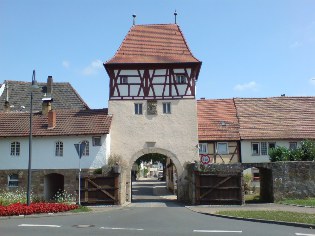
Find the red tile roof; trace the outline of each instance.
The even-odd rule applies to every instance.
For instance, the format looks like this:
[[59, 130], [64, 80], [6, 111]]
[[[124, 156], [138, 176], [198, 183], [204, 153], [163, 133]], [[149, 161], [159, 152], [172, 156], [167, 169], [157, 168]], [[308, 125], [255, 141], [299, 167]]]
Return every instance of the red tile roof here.
[[157, 24], [155, 25], [136, 25], [132, 26], [114, 57], [105, 63], [106, 64], [133, 63], [189, 63], [196, 62], [200, 63], [200, 61], [193, 56], [180, 29], [178, 25], [174, 24]]
[[[233, 99], [219, 99], [215, 100], [197, 100], [198, 124], [198, 135], [199, 141], [209, 141], [238, 140], [240, 139], [239, 132], [239, 126]], [[222, 126], [222, 121], [224, 123]]]
[[[56, 127], [52, 129], [48, 129], [48, 118], [40, 113], [33, 113], [33, 136], [52, 136], [75, 135], [94, 135], [109, 134], [112, 116], [108, 115], [107, 109], [96, 109], [94, 110], [56, 110]], [[0, 137], [14, 137], [29, 136], [29, 113], [23, 112], [8, 112], [10, 113], [0, 112]]]
[[315, 139], [315, 97], [275, 97], [271, 98], [238, 98], [234, 99], [240, 124], [240, 133], [241, 139]]

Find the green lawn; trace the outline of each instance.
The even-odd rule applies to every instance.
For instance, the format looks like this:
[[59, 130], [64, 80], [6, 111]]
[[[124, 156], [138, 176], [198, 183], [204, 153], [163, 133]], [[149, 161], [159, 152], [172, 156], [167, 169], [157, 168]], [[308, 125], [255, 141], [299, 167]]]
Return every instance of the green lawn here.
[[315, 207], [315, 198], [309, 198], [305, 199], [286, 199], [279, 202], [279, 203], [284, 204], [290, 204], [306, 206], [311, 206]]
[[217, 214], [231, 216], [236, 217], [249, 218], [258, 219], [271, 220], [289, 222], [303, 223], [310, 224], [315, 224], [315, 214], [310, 214], [293, 212], [275, 211], [220, 211], [215, 213]]
[[88, 212], [93, 211], [89, 208], [84, 206], [79, 206], [79, 208], [69, 211], [72, 212], [77, 213], [80, 212]]

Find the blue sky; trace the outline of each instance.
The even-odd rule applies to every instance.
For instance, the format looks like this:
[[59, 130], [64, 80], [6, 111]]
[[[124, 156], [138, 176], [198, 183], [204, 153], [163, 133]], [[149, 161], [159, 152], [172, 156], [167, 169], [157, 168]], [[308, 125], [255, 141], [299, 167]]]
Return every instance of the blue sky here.
[[197, 84], [197, 98], [270, 97], [283, 95], [292, 96], [315, 96], [315, 0], [206, 0], [202, 1], [182, 0], [135, 0], [131, 1], [79, 0], [74, 1], [18, 0], [0, 0], [0, 84], [5, 80], [31, 81], [33, 68], [35, 69], [37, 81], [45, 82], [48, 75], [52, 75], [55, 82], [70, 82], [91, 108], [100, 108], [107, 107], [108, 95], [108, 77], [102, 64], [113, 56], [132, 24], [132, 13], [137, 15], [136, 24], [145, 24], [174, 23], [174, 9], [178, 14], [177, 22], [181, 28], [192, 52], [203, 63]]

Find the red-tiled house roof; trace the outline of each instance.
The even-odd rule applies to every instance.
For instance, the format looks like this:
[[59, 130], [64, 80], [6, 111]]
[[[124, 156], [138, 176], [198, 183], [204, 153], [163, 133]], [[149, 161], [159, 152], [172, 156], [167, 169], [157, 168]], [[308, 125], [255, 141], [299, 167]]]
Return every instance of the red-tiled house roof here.
[[217, 99], [213, 100], [198, 100], [197, 103], [198, 127], [198, 137], [199, 141], [220, 141], [236, 140], [240, 140], [239, 131], [239, 126], [233, 99]]
[[[56, 114], [56, 126], [52, 129], [48, 129], [48, 117], [39, 113], [33, 114], [33, 130], [32, 134], [35, 136], [53, 136], [76, 135], [94, 135], [109, 134], [112, 116], [108, 115], [107, 109], [97, 109], [95, 110], [55, 110]], [[21, 137], [29, 135], [29, 113], [23, 112], [9, 112], [11, 113], [0, 112], [0, 137]]]
[[315, 139], [315, 97], [275, 97], [271, 98], [238, 98], [234, 99], [240, 124], [240, 133], [241, 139], [249, 140], [250, 139]]
[[132, 26], [113, 58], [106, 62], [105, 65], [127, 63], [131, 64], [136, 63], [186, 63], [202, 63], [193, 56], [180, 29], [178, 25], [174, 24], [155, 24], [153, 25], [136, 25]]

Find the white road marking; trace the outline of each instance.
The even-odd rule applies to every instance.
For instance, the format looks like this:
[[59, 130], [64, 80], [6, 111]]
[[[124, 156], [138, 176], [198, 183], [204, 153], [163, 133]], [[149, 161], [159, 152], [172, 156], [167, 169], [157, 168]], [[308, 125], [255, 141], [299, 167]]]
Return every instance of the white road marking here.
[[137, 231], [143, 231], [144, 229], [131, 228], [127, 228], [113, 227], [100, 227], [100, 229], [104, 229], [115, 230], [122, 230]]
[[242, 233], [242, 231], [236, 231], [220, 230], [193, 230], [193, 232], [204, 233]]
[[299, 233], [295, 233], [295, 235], [304, 236], [315, 236], [315, 234], [307, 234]]
[[58, 228], [62, 226], [57, 225], [48, 225], [34, 224], [21, 224], [17, 226], [22, 227], [53, 227]]

